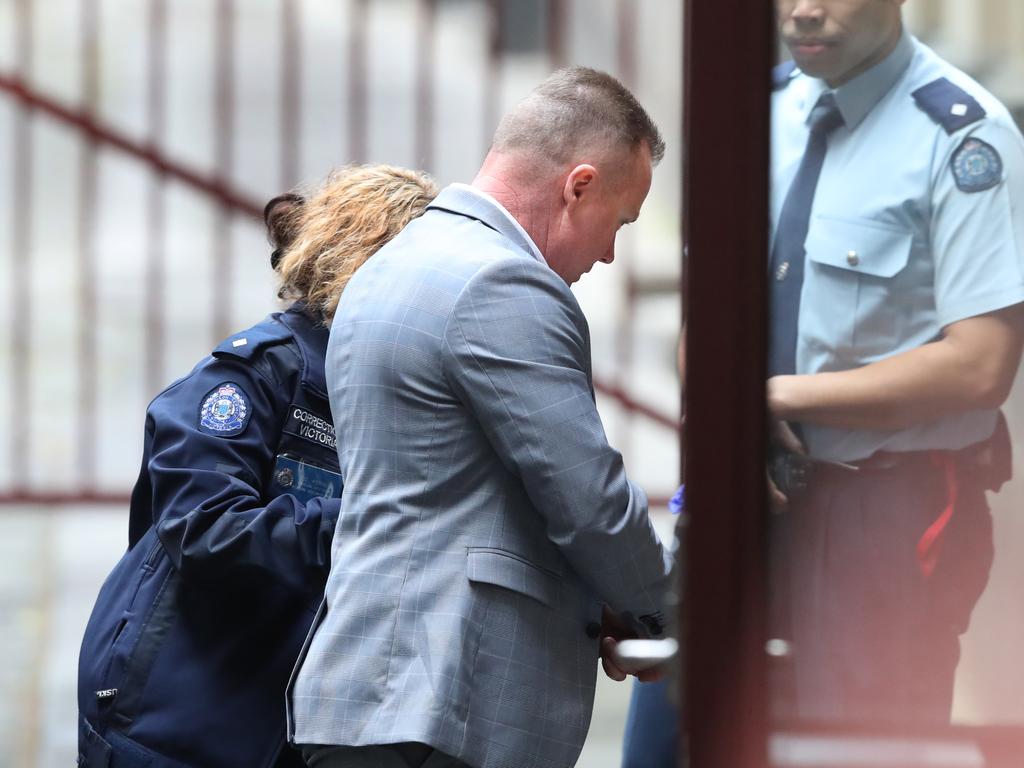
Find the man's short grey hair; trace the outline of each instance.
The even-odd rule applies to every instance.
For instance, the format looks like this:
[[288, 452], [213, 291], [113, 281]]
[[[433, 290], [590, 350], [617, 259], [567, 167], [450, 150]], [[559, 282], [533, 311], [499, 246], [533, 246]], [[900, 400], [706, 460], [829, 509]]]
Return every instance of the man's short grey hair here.
[[650, 150], [652, 164], [657, 164], [664, 156], [665, 144], [656, 125], [632, 93], [615, 78], [607, 73], [581, 66], [574, 66], [556, 71], [502, 118], [494, 137], [493, 149], [497, 151], [524, 151], [544, 157], [556, 163], [571, 162], [583, 151], [602, 145], [609, 148], [627, 147], [632, 150], [645, 142]]

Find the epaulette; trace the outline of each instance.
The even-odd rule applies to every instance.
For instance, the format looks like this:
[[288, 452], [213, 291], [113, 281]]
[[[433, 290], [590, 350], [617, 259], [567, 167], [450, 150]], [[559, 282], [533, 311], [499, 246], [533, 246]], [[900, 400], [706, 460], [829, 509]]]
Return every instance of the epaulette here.
[[789, 85], [796, 70], [796, 65], [793, 60], [789, 60], [778, 65], [772, 69], [772, 83], [774, 91], [782, 90]]
[[984, 118], [987, 114], [984, 108], [969, 94], [943, 76], [914, 91], [912, 95], [917, 105], [949, 134], [953, 133]]
[[228, 337], [215, 348], [212, 354], [218, 357], [227, 355], [243, 359], [248, 359], [254, 356], [260, 349], [285, 342], [293, 337], [292, 331], [282, 323], [273, 318], [268, 319], [246, 330]]

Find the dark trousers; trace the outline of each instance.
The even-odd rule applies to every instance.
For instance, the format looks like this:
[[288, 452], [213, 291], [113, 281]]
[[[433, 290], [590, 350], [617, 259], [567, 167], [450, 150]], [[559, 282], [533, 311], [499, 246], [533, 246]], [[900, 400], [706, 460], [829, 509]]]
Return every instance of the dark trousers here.
[[468, 765], [434, 749], [425, 744], [411, 743], [365, 746], [334, 746], [302, 745], [303, 756], [309, 768], [470, 768]]
[[955, 471], [957, 503], [938, 540], [935, 568], [928, 574], [919, 557], [918, 543], [947, 507], [951, 490], [944, 466], [926, 452], [898, 462], [894, 467], [852, 471], [832, 466], [817, 470], [804, 494], [773, 522], [773, 635], [790, 640], [790, 656], [772, 662], [776, 714], [789, 717], [896, 723], [945, 723], [949, 721], [955, 671], [959, 658], [959, 637], [967, 628], [972, 610], [986, 585], [993, 554], [991, 518], [981, 483], [962, 467]]

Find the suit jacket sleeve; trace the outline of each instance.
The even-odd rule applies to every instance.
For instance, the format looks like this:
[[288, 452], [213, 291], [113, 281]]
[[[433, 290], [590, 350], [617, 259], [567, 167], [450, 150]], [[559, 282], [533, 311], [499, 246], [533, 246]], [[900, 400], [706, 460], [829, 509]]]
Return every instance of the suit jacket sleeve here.
[[444, 373], [457, 396], [475, 415], [502, 464], [520, 478], [535, 508], [545, 518], [548, 537], [556, 544], [582, 579], [614, 610], [637, 619], [641, 629], [659, 635], [664, 621], [663, 607], [672, 561], [650, 524], [645, 494], [626, 477], [621, 455], [608, 444], [594, 401], [589, 369], [589, 337], [583, 314], [565, 283], [547, 267], [531, 259], [519, 258], [492, 263], [481, 269], [462, 290], [446, 326]]

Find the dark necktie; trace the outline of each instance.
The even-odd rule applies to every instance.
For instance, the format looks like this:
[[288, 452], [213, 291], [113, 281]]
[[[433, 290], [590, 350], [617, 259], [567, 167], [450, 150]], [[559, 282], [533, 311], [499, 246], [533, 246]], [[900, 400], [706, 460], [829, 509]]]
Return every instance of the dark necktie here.
[[804, 276], [805, 242], [808, 233], [811, 208], [826, 152], [828, 135], [844, 122], [832, 93], [823, 93], [814, 107], [808, 121], [810, 133], [802, 160], [784, 201], [771, 254], [771, 269], [769, 277], [771, 300], [771, 332], [769, 354], [769, 376], [795, 373], [796, 348], [801, 290]]

